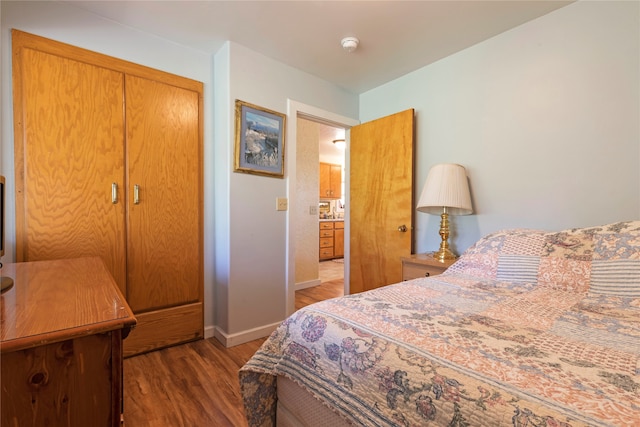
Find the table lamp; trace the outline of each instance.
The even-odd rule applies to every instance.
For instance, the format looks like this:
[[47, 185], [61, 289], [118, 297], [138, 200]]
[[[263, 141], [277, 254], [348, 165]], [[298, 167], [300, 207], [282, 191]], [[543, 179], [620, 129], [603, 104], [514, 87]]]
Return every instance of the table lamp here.
[[456, 255], [450, 250], [448, 241], [449, 233], [449, 214], [456, 215], [467, 215], [473, 212], [465, 168], [457, 164], [437, 164], [430, 169], [417, 205], [418, 211], [441, 216], [441, 220], [439, 233], [441, 237], [440, 249], [432, 255], [441, 262], [448, 260], [455, 259]]

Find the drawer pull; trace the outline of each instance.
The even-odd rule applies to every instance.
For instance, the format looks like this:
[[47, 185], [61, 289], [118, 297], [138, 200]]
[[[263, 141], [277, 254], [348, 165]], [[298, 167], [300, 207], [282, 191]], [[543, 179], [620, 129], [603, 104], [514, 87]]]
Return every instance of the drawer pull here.
[[116, 182], [112, 183], [112, 204], [117, 204], [118, 202], [118, 186]]
[[427, 277], [431, 276], [430, 275], [430, 272], [425, 272], [424, 276]]
[[140, 186], [139, 184], [135, 184], [134, 187], [134, 204], [138, 205], [140, 202], [139, 191], [140, 193]]

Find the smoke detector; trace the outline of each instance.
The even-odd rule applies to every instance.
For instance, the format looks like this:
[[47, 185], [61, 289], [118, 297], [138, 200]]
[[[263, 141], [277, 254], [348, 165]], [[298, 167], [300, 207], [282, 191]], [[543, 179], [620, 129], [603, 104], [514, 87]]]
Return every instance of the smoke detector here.
[[358, 47], [359, 43], [359, 42], [358, 38], [354, 37], [346, 37], [342, 39], [341, 44], [344, 50], [348, 52], [348, 53], [352, 53]]

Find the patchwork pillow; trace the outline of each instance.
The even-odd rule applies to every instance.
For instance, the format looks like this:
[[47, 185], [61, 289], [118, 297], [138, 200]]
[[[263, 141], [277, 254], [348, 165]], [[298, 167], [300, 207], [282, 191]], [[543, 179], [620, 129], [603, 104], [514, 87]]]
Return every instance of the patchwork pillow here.
[[543, 286], [570, 292], [586, 293], [635, 298], [640, 298], [640, 221], [630, 221], [611, 224], [599, 227], [569, 229], [558, 232], [546, 232], [538, 230], [522, 229], [503, 230], [487, 235], [471, 246], [447, 272], [498, 280], [502, 282], [525, 283], [537, 283]]
[[640, 298], [640, 220], [612, 224], [601, 228], [594, 236], [595, 243], [589, 292], [593, 294], [636, 298]]
[[533, 230], [513, 230], [505, 236], [504, 244], [499, 257], [496, 279], [500, 281], [505, 281], [517, 283], [533, 283], [537, 282], [539, 268], [544, 242], [544, 232]]
[[575, 293], [585, 293], [589, 290], [591, 274], [591, 266], [594, 248], [594, 229], [586, 228], [564, 230], [559, 232], [551, 232], [546, 234], [538, 279], [538, 283], [544, 287]]
[[496, 279], [500, 281], [519, 283], [533, 283], [537, 282], [538, 274], [540, 263], [540, 257], [520, 255], [500, 255], [498, 261]]
[[539, 259], [542, 252], [544, 231], [521, 229], [510, 229], [500, 231], [487, 235], [471, 246], [447, 272], [456, 273], [504, 281], [520, 283], [527, 282], [535, 282], [537, 277]]
[[484, 236], [466, 250], [458, 259], [455, 263], [446, 270], [446, 273], [455, 273], [477, 277], [491, 279], [495, 278], [496, 264], [497, 258], [496, 256], [502, 245], [502, 237], [499, 232], [489, 234]]
[[593, 262], [592, 268], [591, 281], [589, 291], [594, 294], [613, 295], [632, 298], [640, 298], [640, 261], [636, 260], [599, 260]]

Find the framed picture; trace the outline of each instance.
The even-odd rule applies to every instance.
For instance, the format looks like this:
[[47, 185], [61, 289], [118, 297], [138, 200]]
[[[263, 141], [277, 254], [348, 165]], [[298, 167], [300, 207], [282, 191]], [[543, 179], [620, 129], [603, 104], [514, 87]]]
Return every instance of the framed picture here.
[[234, 171], [239, 172], [273, 177], [284, 178], [284, 163], [285, 131], [286, 115], [241, 101], [236, 99], [235, 107], [236, 111], [235, 160]]

